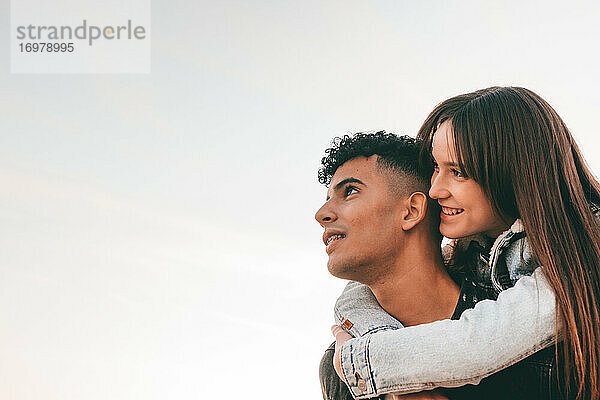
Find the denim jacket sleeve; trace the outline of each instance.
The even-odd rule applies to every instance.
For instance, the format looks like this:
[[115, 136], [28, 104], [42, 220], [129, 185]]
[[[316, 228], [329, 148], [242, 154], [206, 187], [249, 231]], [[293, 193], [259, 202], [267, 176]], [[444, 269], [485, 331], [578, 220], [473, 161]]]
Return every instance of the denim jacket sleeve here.
[[366, 334], [388, 329], [398, 329], [404, 327], [401, 323], [386, 312], [380, 305], [372, 292], [366, 285], [356, 282], [351, 281], [347, 285], [342, 293], [336, 302], [334, 310], [335, 322], [340, 325], [354, 337], [359, 337]]
[[[362, 325], [358, 319], [349, 330], [355, 336], [365, 335], [348, 340], [343, 346], [341, 352], [343, 373], [352, 395], [358, 399], [369, 398], [388, 393], [409, 393], [441, 387], [455, 387], [467, 384], [477, 384], [484, 378], [521, 360], [541, 349], [553, 344], [556, 332], [556, 309], [554, 293], [545, 278], [541, 269], [537, 268], [531, 276], [522, 277], [514, 286], [500, 293], [497, 300], [482, 300], [472, 309], [464, 312], [459, 320], [445, 320], [401, 329], [377, 331], [376, 326]], [[380, 322], [393, 322], [389, 315], [385, 321], [381, 310], [375, 314]], [[351, 290], [365, 291], [352, 283]]]

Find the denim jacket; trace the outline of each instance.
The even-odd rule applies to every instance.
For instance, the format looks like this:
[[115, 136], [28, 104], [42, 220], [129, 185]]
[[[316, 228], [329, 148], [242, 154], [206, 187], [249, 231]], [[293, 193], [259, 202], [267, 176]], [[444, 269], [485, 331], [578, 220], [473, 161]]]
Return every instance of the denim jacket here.
[[[438, 388], [437, 392], [452, 400], [484, 399], [489, 400], [498, 399], [563, 400], [563, 393], [560, 386], [555, 359], [555, 347], [551, 346], [532, 355], [521, 361], [482, 380], [477, 386], [469, 385], [452, 388]], [[325, 352], [321, 360], [319, 368], [320, 381], [324, 400], [354, 400], [346, 384], [342, 382], [333, 368], [334, 347], [335, 341]], [[456, 280], [460, 282], [461, 289], [458, 301], [451, 319], [455, 320], [459, 318], [465, 310], [473, 308], [478, 301], [486, 295], [484, 291], [465, 277], [453, 275]], [[382, 395], [376, 399], [388, 400], [388, 396]]]
[[335, 306], [335, 320], [356, 338], [346, 341], [341, 350], [342, 366], [345, 380], [353, 396], [358, 399], [369, 398], [388, 393], [408, 393], [442, 387], [456, 387], [468, 384], [479, 384], [482, 379], [510, 366], [553, 344], [557, 330], [555, 297], [542, 272], [533, 261], [521, 222], [517, 219], [510, 229], [499, 236], [491, 249], [489, 259], [479, 256], [473, 269], [474, 281], [489, 299], [479, 301], [473, 309], [466, 310], [458, 320], [445, 320], [405, 328], [380, 307], [371, 291], [364, 285], [354, 282], [348, 284]]

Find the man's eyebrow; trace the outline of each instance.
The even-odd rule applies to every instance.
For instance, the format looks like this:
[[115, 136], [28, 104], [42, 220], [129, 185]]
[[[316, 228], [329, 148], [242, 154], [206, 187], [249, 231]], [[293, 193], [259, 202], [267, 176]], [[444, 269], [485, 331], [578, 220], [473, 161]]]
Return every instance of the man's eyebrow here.
[[363, 182], [356, 178], [351, 177], [341, 181], [334, 186], [334, 191], [338, 191], [340, 189], [345, 185], [349, 183], [355, 183], [367, 186], [363, 183]]

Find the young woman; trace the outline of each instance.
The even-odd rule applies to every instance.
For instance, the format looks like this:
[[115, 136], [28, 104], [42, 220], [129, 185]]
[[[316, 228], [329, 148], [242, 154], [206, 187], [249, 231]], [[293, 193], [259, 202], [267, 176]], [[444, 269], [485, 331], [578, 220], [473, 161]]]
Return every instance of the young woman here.
[[[446, 237], [456, 239], [482, 233], [492, 245], [472, 246], [469, 239], [457, 239], [452, 245], [451, 264], [464, 267], [474, 283], [489, 290], [491, 299], [498, 295], [497, 301], [483, 301], [456, 321], [447, 320], [398, 330], [372, 333], [378, 328], [354, 326], [349, 330], [358, 337], [339, 344], [337, 354], [347, 384], [355, 397], [364, 398], [391, 392], [406, 392], [473, 383], [559, 341], [564, 352], [557, 355], [568, 398], [600, 400], [600, 230], [594, 216], [600, 203], [600, 186], [587, 167], [579, 150], [565, 124], [548, 103], [531, 91], [516, 87], [493, 87], [447, 99], [436, 107], [424, 122], [418, 136], [423, 142], [424, 151], [431, 154], [436, 165], [430, 194], [441, 206], [440, 232]], [[358, 320], [360, 311], [344, 308], [344, 301], [338, 301], [336, 315], [340, 322]]]

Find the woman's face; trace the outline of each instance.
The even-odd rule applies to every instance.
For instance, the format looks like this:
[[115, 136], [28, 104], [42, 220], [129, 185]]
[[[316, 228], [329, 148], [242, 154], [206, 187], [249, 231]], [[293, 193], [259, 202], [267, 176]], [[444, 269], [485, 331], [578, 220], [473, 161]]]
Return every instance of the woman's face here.
[[441, 214], [440, 231], [443, 236], [450, 238], [459, 238], [478, 233], [483, 233], [490, 237], [494, 238], [507, 229], [508, 225], [497, 216], [484, 192], [478, 183], [468, 177], [461, 171], [457, 161], [452, 130], [451, 121], [446, 121], [439, 126], [433, 137], [432, 150], [435, 166], [431, 181], [430, 197], [437, 200], [442, 208]]

